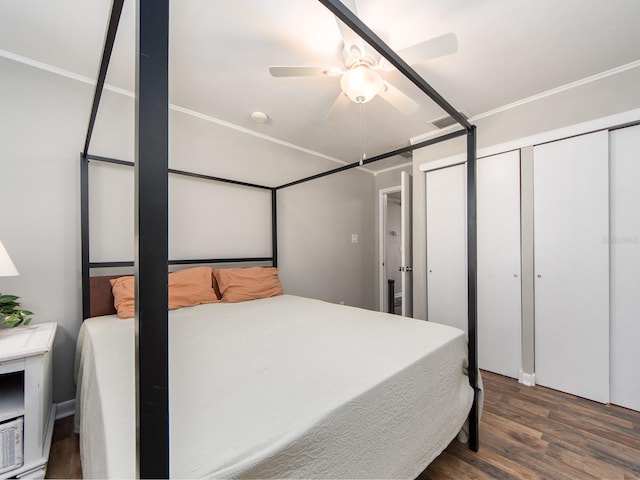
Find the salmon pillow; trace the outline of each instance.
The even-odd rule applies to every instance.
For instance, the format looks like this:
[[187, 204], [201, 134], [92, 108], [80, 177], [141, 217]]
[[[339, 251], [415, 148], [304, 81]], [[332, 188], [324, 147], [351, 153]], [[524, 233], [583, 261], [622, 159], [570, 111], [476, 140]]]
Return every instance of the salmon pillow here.
[[114, 306], [120, 318], [131, 318], [135, 316], [135, 276], [125, 276], [109, 280], [112, 286], [112, 292], [114, 299]]
[[212, 281], [212, 267], [196, 267], [173, 272], [168, 275], [169, 299], [169, 309], [172, 310], [184, 307], [208, 303], [214, 303], [220, 301], [213, 288]]
[[[220, 301], [212, 285], [212, 267], [197, 267], [173, 272], [168, 275], [168, 305], [170, 310], [207, 303], [214, 303]], [[135, 276], [126, 276], [110, 280], [114, 301], [114, 305], [120, 318], [131, 318], [135, 316]]]
[[278, 275], [278, 269], [275, 267], [251, 267], [249, 268], [241, 268], [219, 269], [213, 270], [213, 274], [217, 282], [218, 287], [222, 296], [222, 302], [231, 303], [239, 302], [256, 299], [271, 297], [284, 294]]

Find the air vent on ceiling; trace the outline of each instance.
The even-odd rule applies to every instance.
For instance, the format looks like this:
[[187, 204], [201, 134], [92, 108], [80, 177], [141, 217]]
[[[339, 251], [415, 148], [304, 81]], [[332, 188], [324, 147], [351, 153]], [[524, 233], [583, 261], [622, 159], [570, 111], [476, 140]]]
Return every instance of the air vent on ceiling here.
[[[457, 123], [455, 119], [454, 120], [452, 116], [447, 116], [435, 120], [431, 122], [436, 128], [441, 129], [448, 127]], [[466, 119], [468, 119], [468, 117], [462, 112], [458, 112], [460, 115]]]

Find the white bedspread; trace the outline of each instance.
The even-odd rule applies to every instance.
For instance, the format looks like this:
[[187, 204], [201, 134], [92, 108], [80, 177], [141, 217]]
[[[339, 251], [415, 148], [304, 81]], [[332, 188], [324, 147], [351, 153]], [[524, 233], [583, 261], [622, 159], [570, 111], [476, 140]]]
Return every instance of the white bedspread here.
[[[210, 304], [173, 311], [170, 315], [170, 469], [172, 478], [414, 478], [447, 446], [463, 425], [474, 397], [466, 375], [466, 337], [463, 331], [443, 325], [287, 295], [235, 304]], [[76, 369], [78, 387], [77, 402], [83, 473], [85, 478], [134, 478], [135, 439], [133, 351], [133, 321], [110, 316], [85, 320], [79, 336]]]

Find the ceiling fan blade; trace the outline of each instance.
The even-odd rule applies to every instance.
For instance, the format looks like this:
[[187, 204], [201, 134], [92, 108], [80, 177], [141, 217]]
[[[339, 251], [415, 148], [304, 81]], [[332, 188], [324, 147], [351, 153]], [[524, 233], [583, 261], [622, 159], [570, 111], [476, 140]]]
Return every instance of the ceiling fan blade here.
[[405, 115], [410, 115], [416, 112], [420, 105], [404, 93], [389, 83], [384, 81], [384, 87], [381, 92], [378, 93], [379, 96]]
[[269, 68], [270, 74], [274, 77], [293, 77], [316, 76], [336, 76], [342, 72], [334, 67], [310, 67], [302, 66], [298, 67], [280, 66], [274, 66]]
[[[449, 33], [433, 38], [398, 51], [398, 53], [407, 64], [411, 65], [454, 53], [457, 51], [457, 36], [453, 33]], [[393, 69], [393, 66], [384, 58], [380, 63], [381, 68], [388, 70]]]
[[348, 96], [342, 91], [327, 114], [325, 118], [326, 121], [336, 121], [340, 119], [347, 108], [351, 102]]
[[353, 13], [357, 15], [358, 13], [357, 11], [356, 0], [341, 0], [343, 4], [353, 12]]
[[[346, 51], [348, 57], [353, 47], [357, 48], [359, 51], [359, 57], [365, 54], [365, 42], [352, 30], [349, 27], [336, 17], [336, 21], [342, 37], [345, 51]], [[356, 4], [355, 0], [341, 0], [344, 5], [356, 15], [358, 15]]]

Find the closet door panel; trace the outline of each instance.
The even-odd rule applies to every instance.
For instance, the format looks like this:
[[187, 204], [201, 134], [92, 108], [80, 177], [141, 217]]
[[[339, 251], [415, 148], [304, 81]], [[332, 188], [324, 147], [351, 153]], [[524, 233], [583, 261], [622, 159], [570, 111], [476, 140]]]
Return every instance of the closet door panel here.
[[454, 326], [467, 331], [467, 287], [466, 244], [466, 165], [457, 165], [426, 173], [427, 257], [427, 320]]
[[480, 368], [511, 377], [516, 378], [522, 362], [521, 341], [520, 219], [520, 159], [519, 150], [480, 159], [477, 164], [477, 212], [478, 278], [478, 351]]
[[608, 132], [598, 132], [534, 147], [534, 151], [535, 305], [535, 354], [536, 380], [539, 384], [605, 403], [609, 401], [609, 253], [607, 240], [609, 223], [608, 206]]
[[611, 403], [640, 411], [640, 372], [637, 367], [640, 363], [640, 316], [639, 312], [640, 300], [640, 188], [640, 126], [621, 129], [611, 132], [610, 166], [611, 198], [611, 231], [609, 239], [611, 254]]

